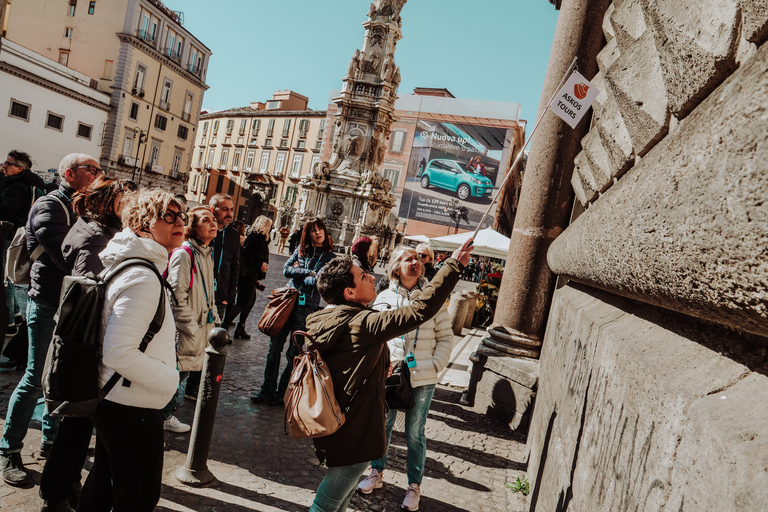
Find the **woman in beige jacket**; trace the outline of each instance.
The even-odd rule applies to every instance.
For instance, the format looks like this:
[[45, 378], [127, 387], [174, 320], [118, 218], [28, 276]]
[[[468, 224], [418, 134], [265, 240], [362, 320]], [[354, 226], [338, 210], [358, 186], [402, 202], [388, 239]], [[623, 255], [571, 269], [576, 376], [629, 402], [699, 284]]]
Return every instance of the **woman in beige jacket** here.
[[[180, 380], [185, 382], [192, 371], [201, 371], [203, 367], [205, 347], [210, 329], [221, 323], [216, 310], [214, 291], [214, 277], [211, 241], [215, 238], [217, 231], [217, 224], [212, 212], [206, 207], [198, 207], [188, 211], [189, 217], [185, 230], [186, 240], [181, 248], [175, 250], [170, 256], [167, 279], [175, 293], [178, 303], [173, 309], [174, 317], [178, 334], [177, 351]], [[176, 397], [163, 411], [165, 430], [176, 432], [187, 432], [190, 426], [182, 423], [170, 413], [176, 405]]]

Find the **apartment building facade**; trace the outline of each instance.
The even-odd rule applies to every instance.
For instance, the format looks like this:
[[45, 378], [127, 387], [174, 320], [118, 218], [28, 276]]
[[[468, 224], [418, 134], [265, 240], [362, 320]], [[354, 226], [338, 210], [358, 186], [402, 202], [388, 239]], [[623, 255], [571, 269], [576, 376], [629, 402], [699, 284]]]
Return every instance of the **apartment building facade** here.
[[271, 218], [276, 226], [291, 225], [296, 219], [295, 212], [298, 208], [301, 178], [311, 173], [313, 165], [319, 162], [323, 138], [326, 131], [326, 111], [307, 110], [308, 98], [291, 91], [277, 91], [267, 102], [254, 102], [249, 106], [201, 115], [195, 137], [195, 146], [186, 196], [190, 204], [206, 204], [215, 193], [226, 193], [232, 196], [236, 209], [236, 218], [250, 224], [260, 214]]
[[2, 26], [8, 39], [91, 78], [90, 86], [110, 95], [110, 110], [106, 126], [101, 137], [101, 164], [111, 175], [135, 180], [141, 185], [152, 185], [183, 192], [190, 163], [195, 130], [206, 86], [205, 79], [211, 51], [183, 27], [180, 14], [170, 10], [158, 0], [66, 1], [26, 0], [22, 2], [6, 2], [2, 10]]

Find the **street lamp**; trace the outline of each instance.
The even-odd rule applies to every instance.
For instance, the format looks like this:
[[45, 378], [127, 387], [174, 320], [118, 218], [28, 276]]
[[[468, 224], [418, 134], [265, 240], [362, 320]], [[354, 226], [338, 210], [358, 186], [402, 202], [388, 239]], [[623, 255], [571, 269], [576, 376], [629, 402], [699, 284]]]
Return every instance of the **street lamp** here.
[[141, 178], [140, 171], [137, 179], [137, 172], [139, 157], [139, 151], [141, 144], [146, 143], [148, 136], [148, 132], [141, 129], [137, 127], [134, 127], [134, 139], [138, 138], [137, 148], [136, 153], [136, 157], [134, 161], [134, 166], [132, 179], [138, 187]]

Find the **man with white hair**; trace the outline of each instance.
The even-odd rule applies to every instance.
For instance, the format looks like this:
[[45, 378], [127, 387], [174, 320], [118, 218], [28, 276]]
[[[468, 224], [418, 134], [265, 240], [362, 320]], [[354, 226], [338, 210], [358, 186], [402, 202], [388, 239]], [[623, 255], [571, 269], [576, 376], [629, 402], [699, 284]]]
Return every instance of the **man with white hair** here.
[[[29, 480], [20, 455], [29, 424], [38, 401], [42, 396], [41, 380], [45, 359], [55, 326], [54, 316], [57, 310], [63, 278], [70, 272], [62, 254], [61, 245], [75, 219], [75, 215], [72, 209], [72, 197], [75, 191], [87, 188], [96, 177], [103, 173], [97, 160], [88, 155], [75, 153], [62, 158], [59, 168], [59, 175], [63, 179], [59, 188], [38, 199], [31, 208], [27, 222], [27, 248], [30, 255], [40, 245], [45, 250], [31, 266], [27, 308], [27, 321], [30, 355], [25, 373], [10, 398], [4, 432], [0, 442], [0, 475], [7, 484], [18, 486], [24, 485]], [[58, 425], [56, 420], [45, 414], [43, 418], [41, 454], [45, 455], [53, 442]]]

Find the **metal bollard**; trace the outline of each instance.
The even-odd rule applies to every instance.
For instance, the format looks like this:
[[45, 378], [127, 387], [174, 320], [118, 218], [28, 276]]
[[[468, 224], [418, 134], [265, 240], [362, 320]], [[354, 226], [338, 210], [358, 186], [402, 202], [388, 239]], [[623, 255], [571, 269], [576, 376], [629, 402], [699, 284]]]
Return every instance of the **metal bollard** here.
[[213, 328], [209, 333], [208, 338], [209, 344], [205, 350], [206, 354], [203, 369], [203, 376], [201, 380], [191, 433], [190, 441], [186, 463], [175, 471], [175, 476], [181, 483], [195, 487], [205, 486], [215, 480], [214, 475], [207, 469], [207, 462], [213, 429], [223, 371], [227, 354], [226, 346], [230, 336], [227, 331], [221, 328]]

